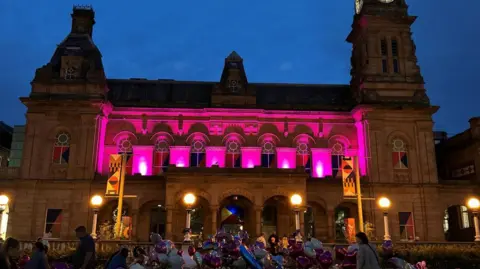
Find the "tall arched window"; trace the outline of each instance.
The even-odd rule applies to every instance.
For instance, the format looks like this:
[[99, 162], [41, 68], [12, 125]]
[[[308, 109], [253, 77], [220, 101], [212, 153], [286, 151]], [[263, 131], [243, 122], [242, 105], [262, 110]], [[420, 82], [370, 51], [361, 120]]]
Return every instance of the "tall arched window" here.
[[52, 163], [57, 164], [67, 164], [69, 160], [70, 146], [70, 135], [65, 132], [61, 132], [56, 135], [55, 140], [53, 147], [53, 154]]
[[158, 175], [162, 174], [167, 171], [169, 164], [169, 142], [163, 139], [158, 139], [155, 144], [154, 161], [154, 165], [153, 169], [154, 175]]
[[463, 229], [470, 228], [470, 220], [468, 210], [466, 206], [460, 206], [461, 222], [461, 226]]
[[404, 141], [400, 139], [394, 139], [392, 142], [392, 160], [393, 168], [396, 169], [408, 169], [408, 158], [407, 149], [406, 145]]
[[306, 172], [310, 174], [311, 169], [311, 165], [310, 150], [309, 145], [305, 142], [299, 142], [297, 143], [296, 152], [296, 166], [299, 167], [304, 167]]
[[335, 178], [341, 178], [342, 176], [342, 162], [345, 156], [345, 151], [344, 147], [341, 143], [337, 142], [336, 142], [332, 145], [331, 150], [331, 156], [332, 172], [332, 176]]
[[206, 154], [205, 151], [205, 145], [206, 143], [202, 140], [194, 140], [191, 146], [190, 159], [190, 166], [193, 167], [205, 167]]
[[133, 147], [130, 139], [128, 138], [123, 138], [118, 142], [117, 146], [117, 150], [118, 154], [122, 154], [126, 157], [126, 161], [125, 174], [128, 175], [132, 175], [133, 159]]
[[275, 155], [276, 151], [275, 148], [275, 144], [271, 141], [264, 141], [262, 146], [261, 161], [261, 166], [267, 168], [269, 168], [276, 167], [275, 162]]
[[230, 168], [240, 168], [241, 166], [241, 148], [240, 143], [236, 140], [231, 140], [227, 142], [226, 147], [226, 156], [225, 167]]

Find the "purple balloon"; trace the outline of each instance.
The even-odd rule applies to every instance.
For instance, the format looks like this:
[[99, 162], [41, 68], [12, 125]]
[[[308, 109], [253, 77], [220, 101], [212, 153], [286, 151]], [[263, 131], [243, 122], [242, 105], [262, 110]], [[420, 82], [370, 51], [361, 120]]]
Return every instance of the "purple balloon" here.
[[324, 252], [324, 250], [319, 248], [318, 249], [314, 249], [316, 253], [317, 256], [322, 255]]
[[333, 263], [333, 257], [332, 259], [331, 255], [326, 255], [324, 254], [320, 256], [320, 258], [319, 262], [322, 268], [323, 269], [327, 269], [331, 267]]
[[165, 241], [161, 241], [155, 245], [155, 251], [160, 254], [166, 254], [167, 252], [167, 245]]
[[338, 247], [338, 249], [336, 246], [335, 250], [335, 254], [337, 255], [335, 255], [337, 260], [342, 261], [345, 259], [345, 254], [346, 256], [347, 252], [346, 248], [342, 248]]
[[262, 242], [256, 241], [255, 246], [262, 249], [265, 249], [265, 244]]
[[306, 257], [302, 256], [300, 256], [296, 258], [297, 264], [298, 264], [300, 268], [310, 268], [312, 265], [311, 260]]

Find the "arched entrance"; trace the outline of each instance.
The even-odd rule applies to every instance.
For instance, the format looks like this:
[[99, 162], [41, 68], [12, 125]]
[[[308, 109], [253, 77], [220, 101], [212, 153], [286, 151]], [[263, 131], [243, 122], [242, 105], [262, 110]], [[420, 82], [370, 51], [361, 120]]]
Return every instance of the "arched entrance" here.
[[[101, 207], [98, 216], [98, 222], [97, 232], [102, 240], [110, 240], [114, 239], [114, 229], [117, 217], [118, 211], [118, 201], [116, 198], [115, 200], [111, 200]], [[132, 222], [130, 208], [129, 204], [123, 201], [122, 206], [122, 225], [121, 229], [122, 239], [131, 239], [131, 234]]]
[[274, 196], [265, 201], [262, 213], [262, 232], [268, 236], [274, 232], [280, 236], [287, 235], [293, 233], [295, 229], [295, 223], [294, 214], [290, 207], [288, 198], [284, 196]]
[[246, 230], [250, 234], [255, 234], [255, 214], [254, 209], [253, 202], [247, 198], [243, 196], [237, 195], [233, 195], [226, 198], [221, 202], [220, 207], [220, 211], [218, 215], [218, 226], [228, 232], [237, 233], [241, 230]]
[[359, 231], [358, 222], [358, 214], [357, 205], [353, 203], [347, 202], [343, 202], [335, 208], [335, 240], [344, 242], [345, 241], [354, 240], [354, 236], [357, 231]]
[[[192, 237], [195, 239], [204, 235], [204, 231], [211, 231], [211, 224], [212, 222], [209, 202], [204, 198], [200, 196], [196, 196], [196, 201], [193, 207], [191, 212], [190, 227], [192, 231]], [[183, 202], [183, 197], [176, 203], [174, 212], [173, 210], [172, 236], [172, 240], [177, 241], [183, 241], [183, 230], [186, 224], [186, 208]]]
[[161, 201], [155, 200], [144, 203], [141, 207], [139, 211], [139, 219], [137, 225], [137, 237], [139, 241], [145, 242], [149, 241], [150, 233], [157, 233], [164, 237], [165, 237], [166, 227], [166, 211], [164, 206]]
[[304, 214], [305, 235], [308, 239], [308, 237], [314, 237], [320, 240], [324, 241], [328, 239], [328, 219], [326, 211], [323, 206], [315, 202], [308, 202], [308, 207]]

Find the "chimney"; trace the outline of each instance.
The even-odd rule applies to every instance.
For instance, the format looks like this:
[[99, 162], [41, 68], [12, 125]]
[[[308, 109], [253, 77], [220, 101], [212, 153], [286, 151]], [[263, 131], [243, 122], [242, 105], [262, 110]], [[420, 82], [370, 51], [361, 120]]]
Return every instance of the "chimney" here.
[[474, 139], [480, 139], [480, 117], [474, 117], [469, 120], [470, 126], [470, 131]]
[[72, 20], [72, 26], [71, 33], [78, 34], [88, 34], [92, 38], [93, 26], [95, 23], [94, 16], [95, 14], [93, 8], [90, 6], [79, 6], [79, 5], [73, 7], [73, 13], [71, 14]]

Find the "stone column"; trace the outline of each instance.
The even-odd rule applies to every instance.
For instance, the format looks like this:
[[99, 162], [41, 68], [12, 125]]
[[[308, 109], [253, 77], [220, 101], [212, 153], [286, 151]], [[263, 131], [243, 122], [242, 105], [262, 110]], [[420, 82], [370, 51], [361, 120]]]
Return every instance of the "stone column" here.
[[301, 208], [300, 213], [300, 229], [301, 233], [304, 237], [306, 236], [305, 231], [305, 220], [304, 215], [305, 217], [305, 211], [307, 210], [305, 206], [304, 208]]
[[219, 207], [215, 205], [211, 206], [210, 205], [211, 215], [211, 223], [212, 225], [211, 230], [211, 234], [214, 235], [216, 234], [218, 228], [217, 225], [218, 213]]
[[165, 238], [169, 239], [172, 238], [172, 230], [173, 212], [173, 206], [166, 206], [166, 221], [165, 234]]
[[262, 230], [261, 224], [262, 220], [262, 213], [263, 207], [258, 207], [260, 206], [256, 207], [255, 208], [255, 233], [254, 238], [258, 237], [260, 234]]
[[334, 241], [335, 239], [335, 210], [331, 210], [331, 209], [327, 211], [327, 215], [328, 227], [327, 225], [328, 233], [328, 240], [330, 241]]

